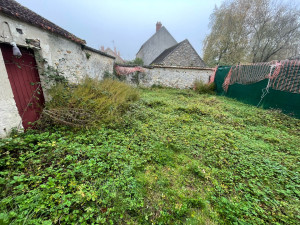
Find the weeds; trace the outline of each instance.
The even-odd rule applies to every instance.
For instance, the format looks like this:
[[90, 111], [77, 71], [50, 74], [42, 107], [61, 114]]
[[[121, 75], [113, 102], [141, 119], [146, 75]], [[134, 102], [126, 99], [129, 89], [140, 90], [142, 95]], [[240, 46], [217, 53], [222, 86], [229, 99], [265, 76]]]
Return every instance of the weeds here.
[[122, 82], [116, 80], [108, 79], [101, 81], [87, 77], [79, 85], [73, 85], [59, 84], [53, 87], [49, 92], [52, 98], [52, 100], [48, 103], [44, 112], [51, 119], [56, 123], [61, 123], [66, 125], [84, 127], [97, 127], [101, 124], [106, 123], [117, 123], [121, 120], [121, 116], [127, 111], [131, 103], [139, 99], [139, 94], [138, 90]]
[[299, 220], [299, 120], [287, 116], [277, 112], [259, 109], [227, 98], [209, 95], [186, 95], [183, 90], [153, 88], [142, 90], [142, 100], [133, 103], [123, 117], [124, 124], [113, 129], [103, 125], [96, 129], [82, 130], [71, 130], [67, 127], [51, 127], [43, 132], [30, 131], [24, 134], [15, 134], [11, 137], [0, 141], [0, 224], [164, 224], [298, 224]]
[[194, 91], [195, 91], [200, 94], [214, 94], [215, 92], [215, 83], [205, 84], [207, 83], [205, 83], [201, 80], [196, 80], [194, 83], [194, 89], [193, 87]]

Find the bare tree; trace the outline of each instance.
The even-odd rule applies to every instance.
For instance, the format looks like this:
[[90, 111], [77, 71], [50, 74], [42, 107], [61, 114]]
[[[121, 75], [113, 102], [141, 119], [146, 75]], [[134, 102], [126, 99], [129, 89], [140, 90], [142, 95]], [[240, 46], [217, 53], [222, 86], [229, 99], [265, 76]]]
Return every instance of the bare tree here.
[[204, 59], [209, 64], [232, 64], [240, 62], [263, 62], [275, 59], [285, 59], [291, 56], [290, 49], [297, 45], [300, 39], [300, 21], [299, 23], [300, 12], [299, 8], [291, 3], [283, 3], [271, 0], [230, 0], [223, 3], [220, 7], [215, 9], [211, 17], [211, 32], [206, 38], [204, 42]]
[[211, 31], [210, 35], [207, 36], [204, 42], [204, 61], [208, 63], [209, 65], [214, 64], [230, 64], [234, 63], [242, 58], [246, 54], [245, 50], [247, 42], [247, 33], [243, 25], [246, 18], [244, 13], [236, 13], [236, 6], [231, 4], [224, 3], [220, 8], [216, 7], [210, 19]]

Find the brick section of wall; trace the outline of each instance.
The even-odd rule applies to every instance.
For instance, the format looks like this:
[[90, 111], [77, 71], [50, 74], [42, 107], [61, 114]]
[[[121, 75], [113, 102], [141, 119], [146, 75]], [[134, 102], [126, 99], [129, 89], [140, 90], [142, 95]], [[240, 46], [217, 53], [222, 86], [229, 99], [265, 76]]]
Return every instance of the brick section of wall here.
[[172, 52], [163, 60], [161, 64], [163, 65], [170, 66], [175, 66], [194, 67], [204, 67], [206, 66], [202, 59], [200, 57], [195, 50], [191, 45], [188, 40], [185, 40]]

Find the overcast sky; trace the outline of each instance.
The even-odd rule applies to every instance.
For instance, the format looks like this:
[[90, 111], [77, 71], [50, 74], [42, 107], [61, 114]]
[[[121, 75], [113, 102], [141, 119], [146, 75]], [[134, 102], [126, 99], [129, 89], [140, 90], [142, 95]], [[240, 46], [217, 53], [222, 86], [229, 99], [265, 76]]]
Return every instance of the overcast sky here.
[[123, 58], [129, 60], [135, 58], [135, 55], [143, 43], [149, 39], [155, 32], [155, 27], [157, 20], [161, 22], [178, 42], [188, 39], [202, 58], [202, 42], [209, 31], [209, 17], [213, 10], [215, 5], [220, 6], [222, 0], [17, 0], [18, 2], [65, 29], [82, 39], [86, 40], [88, 46], [98, 49], [102, 46], [113, 48], [116, 47], [120, 51]]

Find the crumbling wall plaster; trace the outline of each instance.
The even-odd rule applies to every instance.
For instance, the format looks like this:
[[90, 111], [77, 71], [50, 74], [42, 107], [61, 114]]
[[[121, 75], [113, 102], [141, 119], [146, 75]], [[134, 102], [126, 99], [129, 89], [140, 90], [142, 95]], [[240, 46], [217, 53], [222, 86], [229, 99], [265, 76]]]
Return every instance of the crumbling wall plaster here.
[[[28, 47], [34, 49], [36, 59], [40, 75], [47, 71], [48, 66], [57, 70], [71, 82], [77, 82], [85, 76], [97, 77], [102, 79], [105, 71], [112, 73], [113, 69], [114, 59], [89, 50], [82, 49], [81, 45], [65, 38], [23, 22], [4, 15], [0, 13], [0, 42], [9, 43], [13, 41], [19, 46]], [[6, 136], [10, 129], [19, 125], [21, 121], [16, 105], [8, 78], [1, 52], [0, 53], [0, 76], [1, 80], [0, 85], [0, 137]], [[45, 100], [49, 100], [49, 97], [45, 89], [46, 85], [44, 76], [40, 76], [41, 81], [44, 90]], [[36, 40], [40, 44], [40, 48], [30, 43], [25, 42], [29, 39]], [[21, 34], [17, 30], [17, 28], [22, 30]]]
[[[36, 54], [35, 55], [39, 69], [40, 74], [49, 66], [53, 67], [59, 71], [71, 82], [78, 82], [78, 80], [85, 76], [102, 77], [105, 71], [112, 72], [113, 68], [114, 59], [88, 50], [83, 50], [81, 45], [63, 37], [57, 35], [51, 32], [48, 32], [31, 25], [0, 14], [0, 24], [6, 23], [8, 25], [10, 32], [8, 30], [5, 34], [6, 38], [0, 37], [0, 41], [5, 42], [10, 42], [12, 39], [18, 45], [22, 46], [35, 47], [30, 44], [26, 43], [26, 39], [38, 39], [40, 42], [40, 49], [36, 48], [35, 49]], [[23, 35], [16, 31], [17, 28], [22, 29]], [[87, 51], [90, 55], [89, 60], [86, 53]]]
[[104, 73], [106, 71], [113, 74], [114, 60], [108, 57], [103, 56], [92, 51], [88, 50], [84, 50], [85, 52], [86, 53], [90, 55], [88, 59], [85, 67], [86, 67], [86, 71], [87, 75], [100, 79], [103, 79]]

